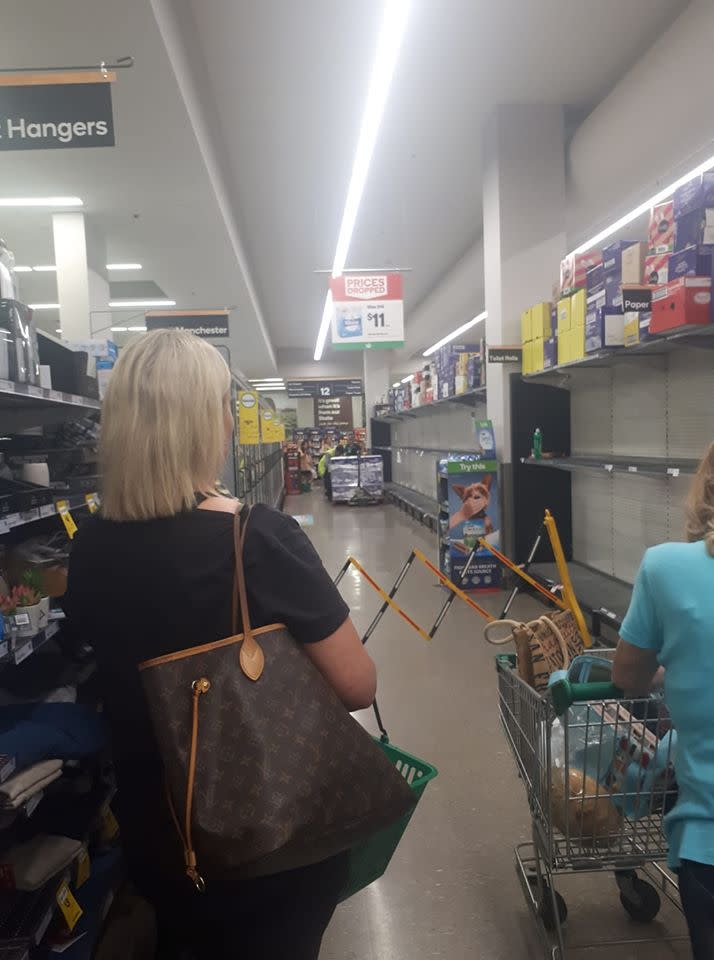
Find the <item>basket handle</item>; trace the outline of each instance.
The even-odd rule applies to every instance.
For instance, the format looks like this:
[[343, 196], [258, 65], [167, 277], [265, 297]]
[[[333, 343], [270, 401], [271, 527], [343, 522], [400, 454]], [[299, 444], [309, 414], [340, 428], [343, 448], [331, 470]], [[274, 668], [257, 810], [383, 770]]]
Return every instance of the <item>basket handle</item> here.
[[489, 634], [492, 628], [505, 626], [513, 628], [524, 626], [523, 622], [506, 619], [500, 620], [493, 620], [487, 623], [483, 630], [484, 637], [490, 644], [500, 646], [510, 642], [514, 639], [512, 633], [504, 637], [493, 639]]
[[571, 683], [568, 679], [564, 678], [554, 682], [549, 689], [555, 711], [557, 716], [562, 716], [573, 704], [590, 701], [618, 700], [624, 698], [624, 693], [620, 688], [609, 682]]

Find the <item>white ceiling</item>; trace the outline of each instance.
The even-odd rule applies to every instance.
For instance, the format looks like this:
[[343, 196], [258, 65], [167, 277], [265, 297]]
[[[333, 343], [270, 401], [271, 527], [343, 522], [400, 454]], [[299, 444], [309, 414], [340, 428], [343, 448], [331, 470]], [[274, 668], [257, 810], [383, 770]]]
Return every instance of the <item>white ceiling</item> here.
[[[250, 375], [265, 375], [275, 369], [257, 317], [261, 311], [278, 358], [312, 353], [327, 280], [313, 271], [331, 266], [382, 6], [381, 0], [102, 0], [4, 0], [0, 53], [4, 66], [89, 63], [130, 53], [137, 66], [121, 73], [115, 89], [116, 149], [0, 155], [4, 193], [78, 193], [106, 234], [109, 259], [144, 262], [143, 279], [153, 279], [182, 306], [236, 304], [233, 361]], [[481, 234], [481, 141], [484, 118], [498, 102], [558, 102], [579, 116], [592, 107], [687, 4], [684, 0], [504, 0], [415, 0], [355, 234], [348, 265], [362, 267], [407, 266], [407, 337], [409, 314]], [[22, 262], [42, 262], [52, 255], [49, 216], [0, 215], [0, 227]]]

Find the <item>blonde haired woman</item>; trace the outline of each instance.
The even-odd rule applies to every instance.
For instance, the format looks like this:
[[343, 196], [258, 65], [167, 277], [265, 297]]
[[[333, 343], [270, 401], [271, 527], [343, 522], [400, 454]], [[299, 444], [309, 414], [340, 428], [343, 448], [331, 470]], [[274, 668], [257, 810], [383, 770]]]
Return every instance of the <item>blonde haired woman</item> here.
[[[297, 871], [250, 880], [224, 876], [213, 878], [203, 896], [182, 879], [181, 851], [166, 799], [159, 756], [137, 670], [141, 661], [230, 636], [234, 562], [233, 527], [237, 501], [219, 496], [215, 488], [233, 431], [229, 370], [216, 348], [188, 333], [166, 330], [145, 335], [122, 352], [108, 389], [102, 413], [103, 515], [87, 519], [73, 544], [65, 609], [70, 632], [95, 648], [119, 781], [118, 812], [130, 877], [157, 907], [163, 957], [178, 956], [186, 943], [201, 960], [244, 957], [256, 960], [315, 960], [323, 934], [334, 910], [347, 867], [344, 855]], [[350, 710], [370, 705], [375, 695], [375, 667], [364, 650], [344, 604], [309, 540], [292, 518], [260, 504], [253, 508], [246, 531], [245, 564], [251, 620], [254, 626], [284, 622]]]
[[687, 543], [663, 543], [646, 551], [637, 577], [630, 607], [622, 625], [614, 671], [615, 683], [633, 693], [647, 693], [662, 673], [665, 685], [665, 696], [678, 736], [676, 771], [679, 790], [678, 802], [665, 820], [670, 849], [670, 865], [679, 872], [680, 895], [689, 926], [695, 960], [714, 959], [714, 444], [702, 461], [693, 482], [687, 507]]

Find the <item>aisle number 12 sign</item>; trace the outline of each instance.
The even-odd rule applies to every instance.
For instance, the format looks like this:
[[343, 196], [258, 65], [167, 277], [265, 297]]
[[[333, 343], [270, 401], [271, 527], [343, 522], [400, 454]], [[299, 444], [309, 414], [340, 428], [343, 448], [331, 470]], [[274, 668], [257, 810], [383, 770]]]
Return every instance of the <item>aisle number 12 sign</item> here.
[[258, 445], [260, 441], [260, 422], [258, 396], [256, 391], [239, 391], [237, 404], [238, 408], [238, 442], [242, 445]]
[[337, 349], [357, 349], [390, 348], [402, 346], [404, 342], [403, 286], [401, 274], [388, 273], [384, 274], [349, 274], [329, 280], [334, 310], [332, 326], [332, 345]]

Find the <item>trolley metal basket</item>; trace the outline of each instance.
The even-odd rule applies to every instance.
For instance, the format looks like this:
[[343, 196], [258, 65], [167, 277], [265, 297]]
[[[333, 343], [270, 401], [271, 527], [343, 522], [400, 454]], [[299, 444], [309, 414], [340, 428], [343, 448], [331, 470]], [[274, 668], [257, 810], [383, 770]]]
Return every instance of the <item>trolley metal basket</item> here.
[[[563, 926], [568, 914], [564, 899], [555, 891], [554, 876], [578, 872], [614, 871], [623, 907], [635, 921], [649, 922], [659, 913], [662, 893], [680, 910], [676, 881], [662, 864], [668, 852], [662, 825], [664, 815], [676, 801], [677, 791], [674, 769], [673, 740], [652, 699], [627, 700], [609, 683], [571, 684], [561, 681], [542, 697], [517, 675], [515, 655], [497, 656], [499, 715], [527, 794], [532, 820], [532, 842], [516, 848], [516, 868], [527, 901], [539, 926], [548, 957], [561, 960], [567, 955]], [[606, 943], [570, 944], [570, 949], [621, 944], [632, 940], [611, 940]], [[636, 943], [661, 942], [661, 938], [637, 936]], [[597, 656], [612, 657], [614, 651], [598, 650]], [[644, 872], [652, 883], [642, 879], [636, 870]]]

